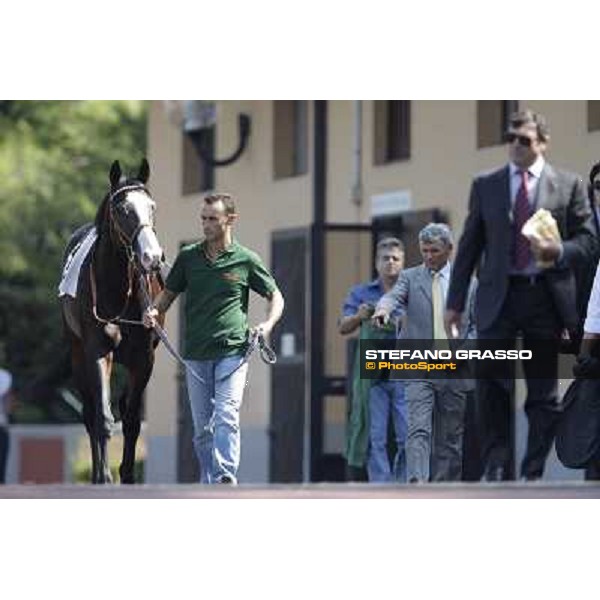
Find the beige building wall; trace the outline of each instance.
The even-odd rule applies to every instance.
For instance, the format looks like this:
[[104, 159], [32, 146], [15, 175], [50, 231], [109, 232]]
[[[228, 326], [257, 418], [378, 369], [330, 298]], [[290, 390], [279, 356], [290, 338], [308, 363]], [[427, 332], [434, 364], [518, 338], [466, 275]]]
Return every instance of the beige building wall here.
[[[215, 169], [215, 188], [235, 195], [240, 216], [235, 233], [240, 241], [260, 254], [266, 264], [270, 265], [270, 231], [287, 227], [308, 225], [312, 218], [310, 163], [308, 175], [277, 181], [273, 181], [272, 124], [272, 102], [219, 102], [219, 118], [217, 130], [217, 157], [228, 155], [237, 147], [237, 115], [242, 111], [251, 115], [252, 131], [248, 147], [240, 159], [231, 166]], [[150, 161], [153, 170], [151, 183], [154, 197], [158, 199], [157, 229], [169, 260], [174, 261], [181, 241], [191, 241], [200, 237], [199, 213], [202, 194], [183, 196], [181, 191], [182, 131], [176, 114], [168, 115], [163, 102], [152, 102], [150, 107], [148, 144]], [[147, 480], [157, 482], [176, 481], [177, 431], [177, 365], [161, 346], [158, 352], [156, 365], [147, 394], [148, 456]], [[253, 360], [241, 416], [243, 425], [243, 453], [240, 477], [242, 481], [268, 481], [268, 453], [269, 383], [267, 367], [260, 360]], [[179, 347], [179, 302], [175, 302], [167, 315], [166, 330], [175, 347]], [[250, 306], [250, 323], [257, 323], [265, 318], [265, 302], [253, 296]]]
[[[327, 186], [327, 221], [334, 223], [371, 223], [371, 196], [397, 190], [409, 190], [414, 210], [438, 207], [446, 210], [456, 234], [460, 233], [466, 212], [470, 182], [474, 174], [502, 165], [506, 160], [506, 149], [503, 145], [477, 150], [477, 101], [412, 101], [411, 106], [411, 156], [409, 160], [374, 166], [374, 102], [362, 101], [362, 203], [353, 202], [355, 102], [351, 101], [331, 101], [328, 105]], [[233, 193], [238, 199], [240, 218], [236, 233], [241, 242], [257, 251], [269, 266], [271, 232], [281, 229], [308, 226], [312, 222], [313, 188], [313, 105], [309, 102], [308, 173], [301, 176], [277, 180], [273, 176], [273, 103], [269, 101], [218, 101], [217, 157], [228, 155], [238, 146], [237, 117], [240, 112], [248, 113], [253, 121], [248, 147], [239, 160], [231, 166], [216, 169], [216, 189]], [[149, 154], [152, 171], [151, 185], [154, 197], [158, 199], [158, 231], [170, 261], [174, 259], [181, 241], [199, 238], [199, 209], [202, 195], [181, 196], [182, 133], [180, 124], [174, 116], [167, 113], [164, 102], [151, 102], [149, 125]], [[148, 482], [170, 482], [176, 480], [177, 389], [177, 367], [172, 358], [161, 347], [147, 396]], [[552, 132], [548, 161], [587, 177], [591, 164], [600, 159], [600, 131], [587, 133], [587, 101], [519, 101], [521, 107], [527, 106], [546, 114]], [[242, 415], [243, 450], [240, 481], [264, 482], [268, 481], [269, 371], [259, 360], [253, 359]], [[356, 254], [350, 258], [350, 272], [362, 273], [370, 260], [369, 249], [357, 241]], [[179, 307], [177, 302], [169, 312], [166, 327], [170, 338], [178, 348]], [[338, 400], [325, 408], [331, 425], [343, 431], [344, 411]], [[250, 321], [256, 323], [264, 316], [264, 302], [256, 298], [251, 303]], [[330, 296], [330, 303], [337, 304], [345, 290], [340, 290]], [[340, 431], [333, 435], [331, 446], [340, 446]], [[326, 307], [327, 315], [336, 313], [340, 306]]]

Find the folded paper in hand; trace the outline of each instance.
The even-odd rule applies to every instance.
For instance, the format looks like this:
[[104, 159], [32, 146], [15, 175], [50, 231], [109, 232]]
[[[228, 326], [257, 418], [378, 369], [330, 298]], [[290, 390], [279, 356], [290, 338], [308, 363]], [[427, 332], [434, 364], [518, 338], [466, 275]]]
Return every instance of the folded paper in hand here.
[[[545, 241], [560, 242], [561, 238], [556, 221], [550, 212], [546, 209], [541, 209], [537, 210], [524, 224], [521, 231], [524, 236], [530, 241], [538, 242]], [[543, 261], [537, 258], [537, 266], [541, 268], [545, 268], [553, 266], [554, 262]], [[535, 255], [535, 243], [532, 249]]]

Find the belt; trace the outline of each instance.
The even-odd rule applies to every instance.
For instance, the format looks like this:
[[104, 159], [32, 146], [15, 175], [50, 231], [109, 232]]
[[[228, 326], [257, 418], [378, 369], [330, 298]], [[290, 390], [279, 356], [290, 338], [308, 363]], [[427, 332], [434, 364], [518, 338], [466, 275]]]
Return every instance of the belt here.
[[517, 285], [528, 285], [532, 286], [542, 282], [544, 278], [544, 274], [538, 273], [540, 274], [520, 275], [509, 275], [509, 283]]

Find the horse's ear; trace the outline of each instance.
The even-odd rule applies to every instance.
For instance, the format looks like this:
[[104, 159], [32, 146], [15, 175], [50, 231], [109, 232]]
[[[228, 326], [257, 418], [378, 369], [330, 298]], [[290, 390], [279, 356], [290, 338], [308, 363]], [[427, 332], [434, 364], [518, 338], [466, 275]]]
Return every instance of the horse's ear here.
[[148, 180], [150, 175], [150, 169], [149, 164], [146, 158], [143, 158], [141, 162], [137, 178], [139, 181], [145, 184]]
[[110, 182], [112, 187], [116, 187], [119, 183], [121, 178], [122, 173], [120, 165], [118, 161], [119, 160], [115, 160], [112, 165], [110, 171], [110, 176], [109, 174]]

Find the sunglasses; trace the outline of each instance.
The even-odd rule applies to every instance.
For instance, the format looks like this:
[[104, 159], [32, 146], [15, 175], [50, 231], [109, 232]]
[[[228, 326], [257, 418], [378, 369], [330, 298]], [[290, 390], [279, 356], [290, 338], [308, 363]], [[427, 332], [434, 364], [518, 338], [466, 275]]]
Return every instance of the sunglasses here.
[[600, 180], [595, 180], [592, 185], [592, 189], [597, 192], [600, 192]]
[[535, 140], [532, 139], [524, 135], [520, 135], [513, 133], [507, 133], [504, 137], [506, 143], [511, 144], [518, 140], [519, 145], [530, 148]]

